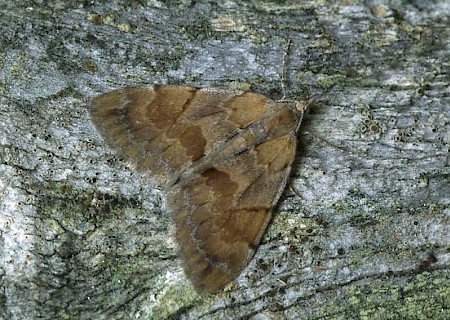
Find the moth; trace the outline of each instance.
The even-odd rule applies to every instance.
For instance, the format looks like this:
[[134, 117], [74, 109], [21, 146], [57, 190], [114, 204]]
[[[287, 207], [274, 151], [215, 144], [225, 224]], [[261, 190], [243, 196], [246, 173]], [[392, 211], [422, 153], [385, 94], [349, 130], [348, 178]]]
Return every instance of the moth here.
[[216, 293], [241, 273], [252, 257], [271, 218], [273, 210], [285, 187], [296, 151], [297, 135], [304, 113], [312, 101], [275, 101], [263, 95], [244, 91], [162, 85], [151, 85], [140, 87], [130, 87], [102, 94], [91, 101], [90, 108], [91, 119], [106, 143], [138, 170], [146, 175], [153, 184], [162, 188], [175, 228], [175, 238], [186, 275], [199, 293]]

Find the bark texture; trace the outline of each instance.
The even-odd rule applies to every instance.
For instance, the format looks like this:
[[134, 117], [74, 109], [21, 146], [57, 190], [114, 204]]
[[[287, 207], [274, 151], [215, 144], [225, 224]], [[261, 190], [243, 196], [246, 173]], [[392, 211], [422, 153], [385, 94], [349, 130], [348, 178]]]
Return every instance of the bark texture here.
[[[450, 3], [446, 0], [425, 1], [137, 1], [1, 1], [0, 11], [0, 319], [392, 319], [450, 319], [450, 168]], [[288, 97], [299, 100], [314, 97], [317, 102], [305, 119], [299, 137], [299, 147], [290, 182], [251, 265], [222, 293], [207, 297], [197, 295], [184, 276], [170, 237], [170, 222], [160, 192], [113, 155], [95, 131], [86, 109], [89, 99], [102, 92], [125, 86], [151, 83], [246, 89], [281, 99], [280, 71], [286, 43], [290, 37], [293, 42], [286, 66]]]

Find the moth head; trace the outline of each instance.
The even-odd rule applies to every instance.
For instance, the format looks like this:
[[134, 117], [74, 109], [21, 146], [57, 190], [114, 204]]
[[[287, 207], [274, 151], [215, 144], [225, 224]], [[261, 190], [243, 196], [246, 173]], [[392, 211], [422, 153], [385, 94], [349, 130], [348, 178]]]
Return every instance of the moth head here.
[[301, 101], [293, 101], [294, 105], [294, 107], [298, 112], [305, 113], [306, 110], [315, 102], [314, 98], [310, 98], [309, 100]]
[[272, 110], [270, 114], [270, 117], [266, 118], [265, 125], [265, 129], [267, 132], [267, 137], [275, 138], [290, 133], [297, 132], [300, 126], [304, 113], [313, 102], [313, 100], [311, 99], [306, 101], [300, 101], [284, 100], [276, 101], [274, 106], [272, 106]]

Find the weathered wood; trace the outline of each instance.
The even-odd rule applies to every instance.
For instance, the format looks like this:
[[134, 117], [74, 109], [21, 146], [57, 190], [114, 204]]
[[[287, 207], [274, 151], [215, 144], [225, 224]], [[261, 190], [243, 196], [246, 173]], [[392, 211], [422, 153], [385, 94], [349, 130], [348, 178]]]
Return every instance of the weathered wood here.
[[[450, 120], [449, 75], [450, 37], [448, 1], [442, 0], [422, 5], [412, 1], [384, 6], [375, 1], [330, 3], [309, 1], [261, 2], [222, 2], [200, 1], [169, 2], [133, 1], [130, 6], [118, 1], [95, 5], [69, 1], [1, 2], [0, 64], [0, 319], [127, 319], [131, 318], [236, 319], [424, 318], [443, 319], [450, 318], [449, 253], [450, 186], [449, 179]], [[96, 133], [87, 113], [87, 101], [98, 93], [127, 85], [152, 83], [247, 89], [277, 98], [281, 97], [279, 77], [286, 39], [293, 40], [287, 67], [289, 97], [301, 100], [313, 96], [317, 102], [306, 119], [299, 136], [300, 147], [290, 182], [262, 244], [249, 266], [226, 292], [206, 298], [197, 296], [185, 278], [169, 235], [170, 218], [165, 212], [160, 193], [113, 155]]]

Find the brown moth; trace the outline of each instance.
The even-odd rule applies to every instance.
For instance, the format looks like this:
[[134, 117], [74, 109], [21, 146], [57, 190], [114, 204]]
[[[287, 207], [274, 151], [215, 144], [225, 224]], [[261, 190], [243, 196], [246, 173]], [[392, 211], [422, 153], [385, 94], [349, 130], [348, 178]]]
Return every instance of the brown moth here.
[[154, 184], [163, 188], [175, 227], [175, 236], [186, 274], [198, 292], [216, 293], [241, 273], [252, 257], [271, 218], [272, 212], [285, 187], [296, 151], [296, 137], [304, 112], [312, 101], [274, 101], [263, 95], [241, 91], [162, 85], [151, 85], [144, 87], [131, 87], [103, 94], [93, 99], [90, 108], [92, 120], [105, 141], [138, 170], [148, 175]]

